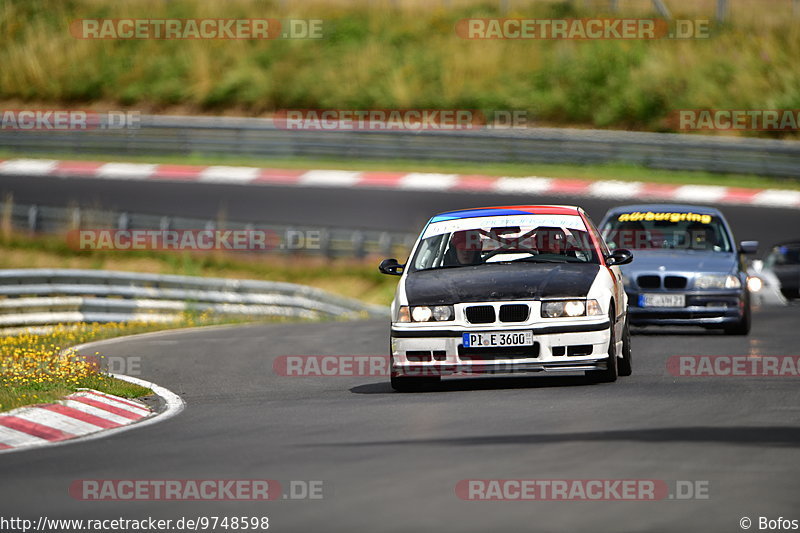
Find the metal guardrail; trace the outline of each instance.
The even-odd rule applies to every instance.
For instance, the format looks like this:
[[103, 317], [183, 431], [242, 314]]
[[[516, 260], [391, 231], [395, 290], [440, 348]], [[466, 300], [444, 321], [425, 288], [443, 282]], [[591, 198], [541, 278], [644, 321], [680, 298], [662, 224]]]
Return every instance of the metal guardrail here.
[[251, 157], [291, 157], [295, 156], [464, 161], [477, 162], [566, 163], [586, 164], [591, 163], [622, 162], [669, 170], [691, 170], [724, 173], [747, 173], [779, 177], [800, 178], [800, 142], [763, 139], [715, 137], [698, 135], [545, 128], [509, 129], [496, 128], [471, 131], [318, 131], [281, 129], [270, 119], [211, 117], [143, 116], [137, 129], [69, 131], [0, 131], [0, 144], [7, 149], [27, 152], [63, 152], [128, 155], [200, 154]]
[[49, 325], [60, 323], [91, 322], [121, 322], [134, 320], [171, 321], [188, 312], [209, 312], [216, 315], [261, 316], [276, 316], [310, 318], [384, 317], [389, 311], [385, 308], [334, 295], [319, 289], [290, 283], [121, 272], [98, 270], [57, 269], [0, 270], [0, 327]]
[[412, 234], [352, 228], [310, 227], [267, 224], [239, 221], [227, 221], [101, 210], [73, 207], [58, 207], [18, 204], [7, 204], [0, 207], [0, 214], [13, 228], [31, 233], [57, 234], [76, 229], [159, 230], [195, 230], [214, 229], [237, 230], [257, 230], [271, 232], [281, 244], [265, 251], [251, 251], [246, 253], [320, 255], [328, 257], [350, 257], [361, 258], [371, 255], [386, 257], [403, 257], [407, 255], [417, 236]]

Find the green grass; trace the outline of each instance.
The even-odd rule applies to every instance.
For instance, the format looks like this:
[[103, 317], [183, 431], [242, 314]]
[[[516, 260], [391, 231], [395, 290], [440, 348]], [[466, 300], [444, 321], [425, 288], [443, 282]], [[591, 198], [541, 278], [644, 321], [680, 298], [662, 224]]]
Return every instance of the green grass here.
[[[498, 1], [451, 2], [448, 10], [437, 0], [426, 2], [401, 0], [397, 10], [388, 2], [232, 0], [220, 3], [197, 0], [118, 0], [112, 3], [83, 0], [6, 0], [0, 9], [0, 102], [12, 109], [31, 105], [138, 109], [149, 112], [205, 113], [256, 116], [287, 108], [398, 108], [477, 109], [489, 114], [496, 110], [524, 110], [540, 124], [662, 131], [671, 130], [668, 118], [676, 109], [800, 109], [800, 26], [791, 15], [791, 3], [774, 1], [767, 10], [760, 2], [736, 1], [731, 7], [734, 15], [728, 23], [711, 27], [711, 39], [598, 41], [463, 40], [453, 32], [457, 20], [474, 17], [570, 18], [610, 16], [607, 2], [510, 2], [511, 12], [501, 14]], [[78, 18], [190, 18], [194, 17], [235, 18], [257, 17], [323, 19], [325, 38], [317, 40], [77, 40], [69, 33], [69, 23]], [[713, 2], [679, 0], [667, 2], [676, 18], [713, 18]], [[624, 2], [618, 16], [654, 17], [650, 1]]]
[[76, 355], [72, 347], [81, 344], [121, 336], [180, 328], [226, 324], [287, 321], [292, 319], [277, 317], [217, 317], [205, 314], [187, 313], [174, 322], [165, 323], [143, 322], [60, 325], [48, 332], [38, 333], [25, 332], [0, 337], [0, 412], [28, 405], [54, 402], [82, 388], [88, 388], [127, 398], [138, 398], [152, 394], [152, 390], [113, 377], [104, 372], [100, 363], [103, 356], [97, 351], [94, 358], [86, 358]]
[[19, 158], [27, 157], [75, 160], [200, 165], [232, 165], [290, 169], [328, 169], [345, 170], [449, 173], [515, 177], [535, 176], [592, 180], [640, 181], [669, 184], [695, 184], [758, 188], [772, 188], [800, 190], [800, 180], [772, 178], [748, 174], [723, 174], [698, 171], [675, 171], [656, 169], [635, 165], [619, 163], [580, 165], [558, 164], [500, 163], [472, 163], [449, 161], [371, 160], [339, 158], [259, 158], [221, 155], [153, 156], [92, 154], [48, 153], [29, 154], [0, 150], [0, 159]]
[[114, 378], [100, 371], [84, 359], [75, 355], [70, 347], [81, 343], [115, 336], [157, 330], [176, 325], [133, 323], [129, 324], [84, 324], [73, 326], [59, 326], [47, 333], [22, 333], [0, 337], [0, 412], [31, 404], [54, 402], [81, 388], [89, 388], [128, 398], [137, 398], [153, 393], [149, 389]]

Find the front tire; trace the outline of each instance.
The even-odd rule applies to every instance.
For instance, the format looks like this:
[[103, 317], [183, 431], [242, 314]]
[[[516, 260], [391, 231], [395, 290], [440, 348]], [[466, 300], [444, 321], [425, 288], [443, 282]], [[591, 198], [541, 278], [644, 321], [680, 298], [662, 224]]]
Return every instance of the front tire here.
[[624, 330], [623, 331], [622, 357], [618, 362], [618, 376], [630, 376], [632, 373], [632, 364], [631, 341], [630, 329], [627, 317], [626, 315]]
[[617, 380], [618, 372], [618, 359], [616, 355], [615, 325], [612, 317], [611, 321], [609, 346], [608, 351], [607, 368], [604, 370], [597, 370], [587, 371], [586, 374], [593, 382], [602, 383], [609, 383]]
[[745, 336], [749, 334], [751, 329], [751, 309], [750, 300], [748, 297], [745, 304], [743, 317], [736, 323], [730, 326], [726, 326], [724, 330], [726, 335], [732, 335]]

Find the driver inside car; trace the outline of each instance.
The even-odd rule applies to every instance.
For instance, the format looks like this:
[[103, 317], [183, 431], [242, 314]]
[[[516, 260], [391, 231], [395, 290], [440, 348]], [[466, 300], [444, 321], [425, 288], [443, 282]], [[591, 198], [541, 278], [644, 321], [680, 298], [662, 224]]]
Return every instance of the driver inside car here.
[[566, 234], [561, 228], [553, 227], [538, 228], [532, 236], [534, 245], [540, 254], [561, 255], [565, 255], [567, 246], [567, 238]]
[[687, 231], [690, 241], [691, 249], [700, 250], [719, 250], [716, 233], [713, 228], [708, 225], [699, 223], [693, 223], [687, 227]]
[[472, 230], [454, 232], [451, 236], [448, 251], [444, 262], [445, 266], [474, 265], [481, 263], [482, 242], [480, 232]]

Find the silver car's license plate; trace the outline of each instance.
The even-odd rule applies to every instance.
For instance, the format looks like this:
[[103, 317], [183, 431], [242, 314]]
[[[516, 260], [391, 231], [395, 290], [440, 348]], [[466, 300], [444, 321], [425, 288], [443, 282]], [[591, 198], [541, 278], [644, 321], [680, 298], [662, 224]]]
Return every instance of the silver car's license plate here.
[[495, 332], [486, 332], [462, 333], [463, 346], [467, 348], [471, 347], [475, 348], [484, 347], [499, 347], [528, 346], [533, 345], [533, 331], [499, 331]]
[[685, 307], [685, 294], [646, 294], [639, 294], [639, 307]]

